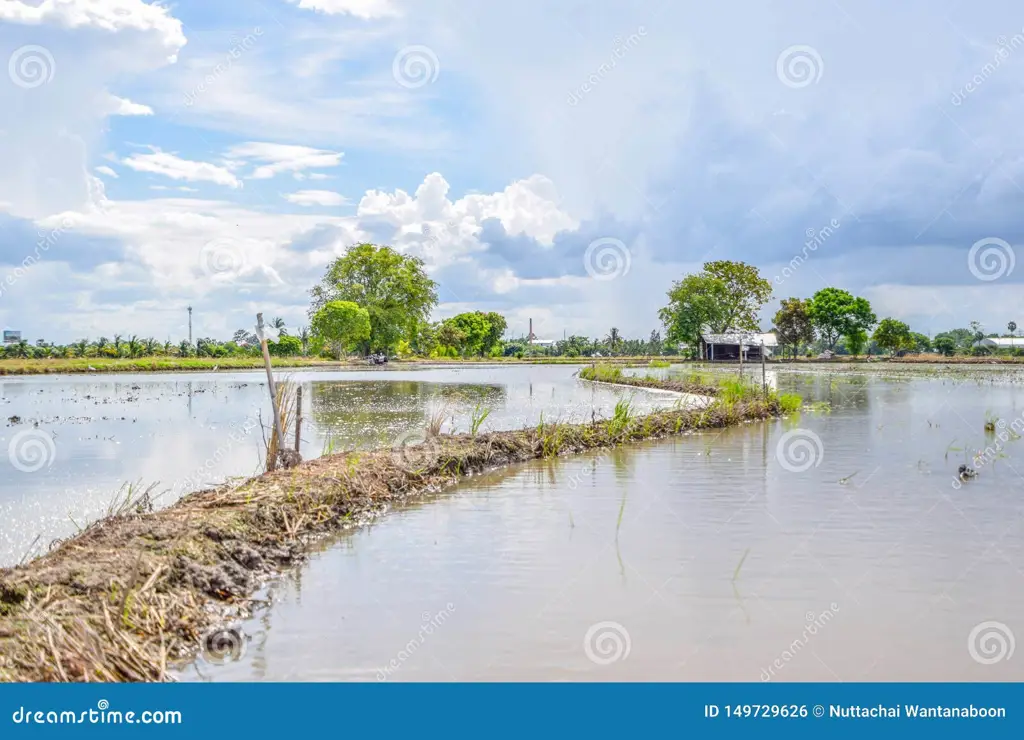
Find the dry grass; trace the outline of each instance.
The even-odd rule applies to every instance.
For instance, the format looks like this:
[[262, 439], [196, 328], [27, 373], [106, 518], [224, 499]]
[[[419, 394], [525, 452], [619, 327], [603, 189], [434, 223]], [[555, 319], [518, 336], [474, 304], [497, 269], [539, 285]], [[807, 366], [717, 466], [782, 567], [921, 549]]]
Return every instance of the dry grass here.
[[581, 425], [549, 424], [519, 431], [466, 435], [439, 435], [422, 445], [420, 462], [414, 471], [390, 450], [332, 455], [254, 478], [238, 486], [226, 486], [193, 494], [166, 509], [148, 514], [139, 506], [119, 506], [108, 516], [31, 563], [0, 571], [0, 681], [168, 681], [168, 665], [193, 655], [207, 631], [221, 624], [228, 614], [245, 614], [251, 606], [249, 598], [263, 580], [301, 562], [311, 541], [370, 519], [395, 502], [445, 488], [467, 474], [540, 457], [567, 454], [769, 417], [781, 413], [777, 398], [731, 403], [715, 403], [701, 409], [674, 410]]

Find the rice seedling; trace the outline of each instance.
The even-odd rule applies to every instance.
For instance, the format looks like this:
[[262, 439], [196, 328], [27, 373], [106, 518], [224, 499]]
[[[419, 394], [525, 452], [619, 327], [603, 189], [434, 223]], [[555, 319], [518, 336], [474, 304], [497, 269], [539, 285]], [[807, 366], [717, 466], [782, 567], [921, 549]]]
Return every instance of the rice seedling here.
[[731, 580], [735, 583], [738, 578], [741, 570], [750, 552], [750, 548], [747, 548], [743, 554], [735, 569]]
[[448, 406], [446, 404], [432, 409], [427, 418], [425, 430], [428, 437], [435, 437], [440, 435], [444, 425], [445, 420], [448, 414]]
[[855, 472], [845, 477], [839, 479], [838, 483], [841, 485], [847, 485], [853, 478], [855, 476], [860, 472], [855, 470]]
[[994, 415], [991, 411], [986, 411], [984, 426], [985, 432], [995, 432], [998, 420], [998, 416]]
[[470, 431], [472, 436], [476, 436], [481, 426], [488, 416], [490, 412], [490, 408], [483, 407], [478, 403], [474, 408], [471, 414], [471, 418]]

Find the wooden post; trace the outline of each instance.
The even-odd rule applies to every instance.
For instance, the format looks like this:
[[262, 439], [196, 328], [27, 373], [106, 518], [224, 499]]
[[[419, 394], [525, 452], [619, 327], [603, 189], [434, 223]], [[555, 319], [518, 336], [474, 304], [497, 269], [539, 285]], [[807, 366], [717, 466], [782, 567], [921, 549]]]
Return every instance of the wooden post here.
[[[257, 313], [257, 327], [260, 338], [261, 348], [266, 370], [274, 420], [274, 431], [278, 439], [277, 450], [283, 449], [285, 439], [281, 427], [281, 421], [277, 403], [276, 390], [276, 385], [273, 377], [271, 361], [266, 338], [263, 331], [264, 325], [262, 313]], [[267, 460], [268, 470], [274, 470], [276, 466], [276, 460]]]
[[300, 452], [301, 429], [302, 417], [302, 386], [298, 384], [296, 391], [296, 403], [295, 410], [296, 414], [295, 427], [295, 435], [294, 448], [295, 452]]
[[762, 338], [761, 345], [762, 374], [763, 390], [764, 396], [767, 400], [768, 393], [767, 391], [766, 374], [766, 370], [765, 347], [764, 341]]

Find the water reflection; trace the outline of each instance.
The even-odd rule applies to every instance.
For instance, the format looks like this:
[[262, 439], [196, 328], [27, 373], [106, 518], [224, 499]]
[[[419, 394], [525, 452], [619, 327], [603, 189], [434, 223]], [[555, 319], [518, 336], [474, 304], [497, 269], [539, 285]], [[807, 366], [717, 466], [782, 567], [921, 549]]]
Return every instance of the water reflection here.
[[[967, 449], [984, 443], [986, 414], [1011, 419], [1022, 413], [1013, 387], [924, 380], [805, 378], [802, 373], [779, 373], [779, 389], [798, 389], [811, 400], [836, 402], [830, 411], [512, 468], [468, 481], [449, 494], [410, 506], [323, 549], [302, 573], [301, 594], [291, 576], [276, 584], [270, 623], [254, 620], [253, 631], [264, 630], [257, 663], [249, 658], [205, 673], [210, 680], [381, 680], [382, 669], [405, 651], [385, 680], [699, 680], [704, 681], [1023, 680], [1024, 669], [1018, 660], [977, 661], [967, 641], [980, 625], [996, 621], [1020, 634], [1024, 600], [1024, 500], [1020, 498], [1023, 442], [1007, 442], [1007, 456], [957, 491], [949, 483], [964, 452], [948, 452], [951, 438]], [[778, 454], [785, 434], [796, 430], [819, 437], [823, 446], [799, 473]], [[420, 643], [423, 618], [451, 603], [451, 618]], [[190, 667], [182, 678], [200, 678]]]

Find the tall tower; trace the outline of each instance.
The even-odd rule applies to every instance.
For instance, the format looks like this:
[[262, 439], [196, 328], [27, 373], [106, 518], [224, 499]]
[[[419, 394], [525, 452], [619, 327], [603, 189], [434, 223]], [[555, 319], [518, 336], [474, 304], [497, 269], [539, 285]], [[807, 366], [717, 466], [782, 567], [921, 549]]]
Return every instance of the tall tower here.
[[189, 319], [188, 317], [189, 339], [189, 344], [192, 345], [192, 314], [193, 308], [190, 306], [188, 306], [188, 311]]
[[528, 343], [532, 344], [536, 337], [533, 331], [532, 318], [529, 318], [529, 333], [527, 339]]

